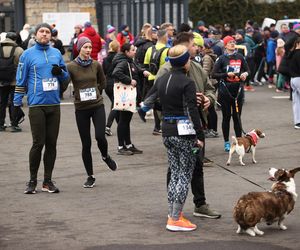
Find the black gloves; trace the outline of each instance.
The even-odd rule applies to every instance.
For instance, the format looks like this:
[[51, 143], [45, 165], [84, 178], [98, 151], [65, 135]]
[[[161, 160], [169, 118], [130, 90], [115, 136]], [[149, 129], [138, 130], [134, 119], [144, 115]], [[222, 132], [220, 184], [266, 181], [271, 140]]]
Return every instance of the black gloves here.
[[66, 67], [60, 67], [59, 65], [55, 64], [51, 65], [53, 66], [51, 72], [54, 76], [58, 76], [62, 74], [62, 70]]

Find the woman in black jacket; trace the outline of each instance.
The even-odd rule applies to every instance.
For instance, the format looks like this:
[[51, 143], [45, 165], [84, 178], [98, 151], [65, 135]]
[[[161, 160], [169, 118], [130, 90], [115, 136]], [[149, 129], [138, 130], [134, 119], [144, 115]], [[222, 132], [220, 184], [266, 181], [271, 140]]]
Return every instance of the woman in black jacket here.
[[216, 61], [212, 74], [212, 78], [218, 79], [220, 83], [219, 88], [219, 102], [221, 105], [222, 113], [223, 117], [222, 122], [222, 128], [224, 140], [224, 150], [229, 153], [230, 147], [229, 137], [230, 121], [232, 115], [234, 124], [234, 128], [236, 136], [239, 137], [242, 135], [242, 129], [240, 119], [242, 108], [244, 96], [243, 82], [244, 82], [249, 74], [249, 71], [247, 63], [243, 56], [236, 51], [235, 45], [236, 43], [234, 38], [230, 36], [226, 36], [223, 40], [225, 49], [224, 55], [220, 56]]
[[194, 230], [198, 227], [182, 216], [182, 211], [188, 192], [188, 190], [196, 160], [196, 151], [199, 151], [199, 147], [203, 147], [204, 134], [199, 113], [197, 108], [195, 83], [185, 75], [190, 66], [190, 55], [186, 47], [182, 45], [177, 45], [169, 50], [169, 59], [172, 66], [171, 71], [158, 78], [155, 85], [162, 107], [162, 113], [163, 117], [162, 130], [163, 141], [168, 153], [168, 159], [171, 172], [171, 179], [168, 186], [168, 205], [169, 209], [168, 216], [169, 217], [166, 228], [171, 231], [190, 231]]
[[[142, 74], [146, 77], [151, 73], [141, 68], [136, 64], [134, 63], [133, 58], [135, 57], [136, 51], [135, 46], [128, 43], [125, 43], [121, 48], [121, 52], [116, 55], [113, 60], [113, 68], [112, 77], [114, 78], [115, 82], [119, 82], [136, 87], [139, 79], [139, 75]], [[138, 149], [131, 143], [130, 130], [130, 124], [132, 117], [133, 113], [129, 111], [118, 111], [119, 119], [117, 128], [118, 144], [119, 142], [118, 153], [120, 155], [125, 155], [140, 154], [144, 151]]]

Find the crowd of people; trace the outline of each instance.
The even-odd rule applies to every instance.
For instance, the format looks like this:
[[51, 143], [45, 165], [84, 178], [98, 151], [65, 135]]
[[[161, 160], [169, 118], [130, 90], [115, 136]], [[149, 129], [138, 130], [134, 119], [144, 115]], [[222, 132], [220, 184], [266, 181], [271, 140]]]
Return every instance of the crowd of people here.
[[[136, 90], [138, 115], [144, 122], [153, 112], [154, 120], [153, 136], [160, 135], [167, 151], [169, 167], [167, 176], [168, 206], [168, 218], [166, 228], [171, 231], [191, 231], [196, 229], [196, 225], [191, 222], [182, 214], [190, 183], [195, 205], [194, 216], [218, 219], [222, 215], [207, 205], [204, 188], [203, 166], [208, 160], [205, 156], [205, 138], [220, 137], [217, 127], [218, 122], [217, 108], [222, 110], [222, 131], [225, 152], [230, 150], [229, 138], [231, 116], [233, 120], [235, 136], [240, 137], [242, 133], [241, 113], [245, 97], [244, 91], [255, 91], [255, 86], [267, 84], [270, 89], [274, 88], [276, 92], [291, 91], [293, 103], [294, 128], [300, 130], [300, 24], [295, 23], [291, 30], [286, 24], [282, 24], [280, 33], [273, 26], [261, 29], [257, 23], [248, 20], [243, 28], [233, 30], [230, 24], [206, 27], [205, 21], [199, 21], [194, 30], [186, 23], [181, 24], [176, 31], [173, 23], [164, 23], [158, 26], [145, 23], [136, 38], [131, 32], [129, 25], [122, 25], [118, 34], [114, 26], [108, 24], [106, 36], [102, 38], [96, 31], [91, 22], [75, 26], [68, 51], [70, 55], [70, 62], [66, 64], [63, 57], [65, 51], [55, 26], [44, 23], [35, 25], [34, 32], [30, 31], [30, 25], [26, 24], [21, 32], [8, 32], [0, 45], [0, 58], [3, 62], [0, 67], [0, 132], [4, 132], [8, 127], [13, 132], [21, 132], [19, 125], [22, 115], [22, 99], [26, 94], [29, 110], [28, 114], [33, 141], [29, 156], [30, 177], [24, 193], [29, 194], [36, 193], [38, 171], [44, 146], [44, 179], [41, 190], [56, 194], [60, 191], [52, 179], [56, 156], [56, 146], [60, 122], [60, 102], [63, 93], [71, 81], [74, 88], [75, 119], [82, 145], [82, 159], [87, 175], [83, 188], [93, 188], [95, 184], [91, 146], [92, 142], [90, 130], [91, 120], [94, 126], [97, 145], [103, 160], [112, 171], [117, 170], [118, 165], [107, 152], [109, 147], [106, 136], [113, 136], [111, 127], [115, 119], [117, 125], [118, 155], [129, 156], [136, 154], [143, 154], [143, 150], [136, 147], [131, 140], [131, 122], [134, 112], [127, 110], [114, 110], [114, 83], [121, 83]], [[110, 112], [106, 120], [103, 98], [104, 91], [111, 101]], [[6, 125], [5, 121], [7, 105], [10, 112], [10, 125]]]

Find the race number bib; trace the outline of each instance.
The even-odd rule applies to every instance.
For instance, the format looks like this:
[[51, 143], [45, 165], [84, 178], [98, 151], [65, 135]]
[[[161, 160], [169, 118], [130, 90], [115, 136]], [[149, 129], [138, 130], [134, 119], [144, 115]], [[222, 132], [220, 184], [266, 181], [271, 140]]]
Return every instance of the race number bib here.
[[191, 121], [189, 120], [179, 120], [178, 119], [177, 124], [178, 135], [195, 135], [196, 133], [193, 127], [193, 125]]
[[43, 91], [50, 91], [57, 90], [58, 88], [58, 82], [57, 78], [50, 78], [46, 79], [43, 79], [42, 82], [43, 87]]
[[88, 88], [84, 89], [80, 89], [80, 100], [83, 101], [95, 100], [97, 99], [96, 90], [95, 88]]

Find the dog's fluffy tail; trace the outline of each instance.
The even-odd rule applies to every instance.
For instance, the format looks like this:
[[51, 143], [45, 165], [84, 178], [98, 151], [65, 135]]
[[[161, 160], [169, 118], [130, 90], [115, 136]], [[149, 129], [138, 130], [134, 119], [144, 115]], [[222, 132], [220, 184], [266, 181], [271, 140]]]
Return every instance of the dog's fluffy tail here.
[[232, 136], [232, 141], [233, 145], [237, 145], [238, 143], [238, 142], [235, 136]]

